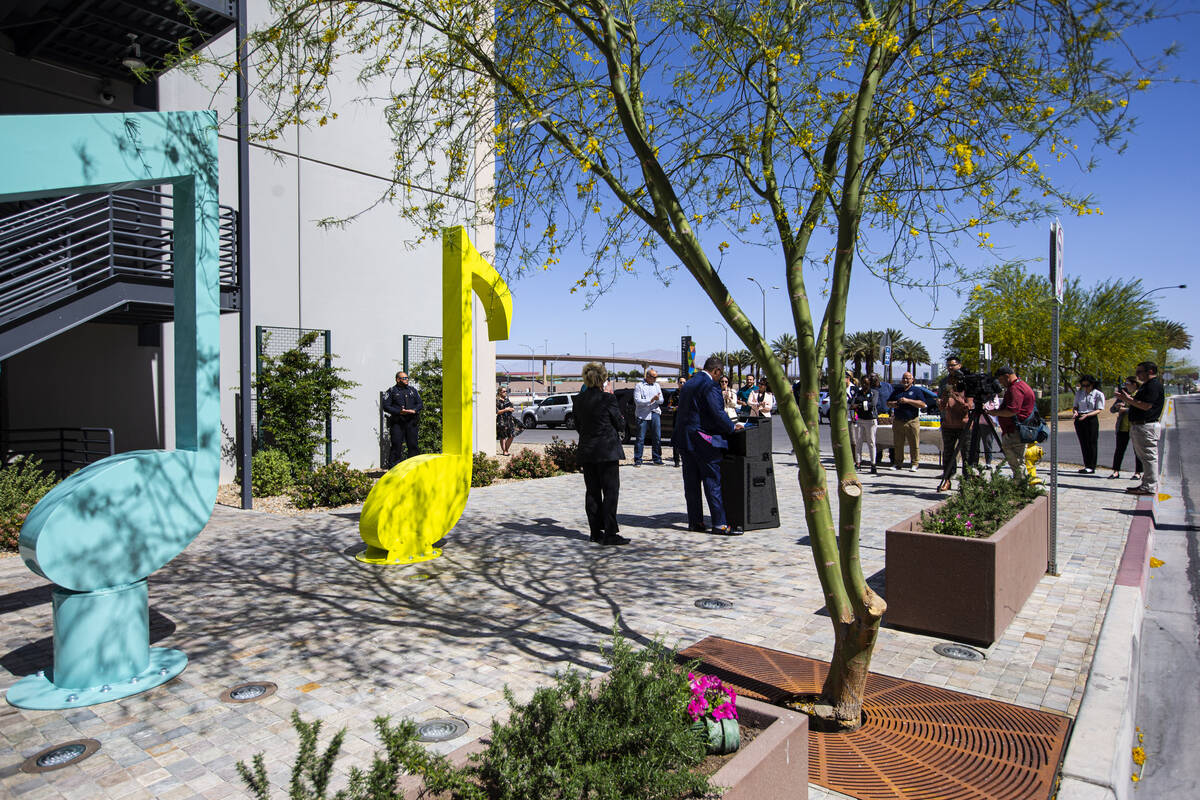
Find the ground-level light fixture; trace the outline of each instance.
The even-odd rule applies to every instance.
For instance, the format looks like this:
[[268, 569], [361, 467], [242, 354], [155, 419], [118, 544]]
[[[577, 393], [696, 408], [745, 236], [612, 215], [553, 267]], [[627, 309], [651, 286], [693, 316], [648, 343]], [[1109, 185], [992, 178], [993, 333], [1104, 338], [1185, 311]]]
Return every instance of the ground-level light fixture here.
[[417, 723], [416, 730], [418, 741], [427, 742], [440, 742], [452, 740], [458, 738], [466, 733], [469, 726], [464, 720], [454, 717], [433, 719]]
[[275, 693], [277, 688], [276, 684], [270, 682], [260, 681], [246, 683], [230, 688], [221, 694], [220, 698], [222, 702], [231, 703], [242, 703], [251, 702], [263, 699]]
[[974, 648], [955, 643], [942, 642], [936, 645], [933, 648], [936, 653], [944, 657], [956, 660], [971, 661], [981, 661], [985, 660], [985, 655]]
[[36, 774], [57, 770], [78, 763], [92, 755], [100, 749], [100, 742], [94, 739], [78, 739], [50, 746], [35, 754], [24, 761], [20, 768], [23, 773]]

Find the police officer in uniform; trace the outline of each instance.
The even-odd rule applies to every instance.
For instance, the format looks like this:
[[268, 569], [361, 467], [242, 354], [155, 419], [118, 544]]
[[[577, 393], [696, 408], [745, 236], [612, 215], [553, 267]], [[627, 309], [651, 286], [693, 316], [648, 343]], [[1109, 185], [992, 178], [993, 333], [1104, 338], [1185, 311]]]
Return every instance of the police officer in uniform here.
[[[419, 413], [423, 408], [423, 402], [417, 390], [408, 384], [408, 375], [403, 371], [395, 373], [396, 384], [388, 390], [383, 401], [383, 411], [389, 415], [389, 428], [391, 444], [390, 454], [391, 466], [394, 466], [404, 459], [418, 454], [418, 429]], [[402, 455], [404, 443], [407, 443], [407, 456]]]

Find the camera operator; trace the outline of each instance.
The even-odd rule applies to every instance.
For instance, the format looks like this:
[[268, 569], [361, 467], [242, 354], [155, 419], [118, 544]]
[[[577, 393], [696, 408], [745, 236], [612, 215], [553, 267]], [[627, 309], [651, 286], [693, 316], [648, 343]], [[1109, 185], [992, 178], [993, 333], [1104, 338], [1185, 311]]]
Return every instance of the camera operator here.
[[1033, 390], [1017, 376], [1013, 368], [1005, 366], [997, 369], [994, 374], [1005, 390], [1001, 405], [996, 411], [1002, 433], [1001, 444], [1004, 455], [1013, 471], [1014, 478], [1019, 479], [1024, 472], [1024, 457], [1026, 445], [1021, 439], [1016, 427], [1016, 419], [1025, 420], [1033, 414], [1036, 406]]
[[967, 465], [967, 451], [962, 440], [967, 428], [971, 412], [974, 407], [973, 398], [966, 396], [966, 381], [961, 372], [961, 365], [956, 358], [947, 359], [948, 368], [953, 361], [957, 364], [941, 383], [937, 404], [941, 415], [942, 454], [943, 466], [941, 480], [936, 491], [942, 492], [949, 491], [951, 486], [951, 479], [957, 470], [957, 463], [961, 454], [965, 474]]
[[947, 374], [940, 379], [938, 385], [938, 394], [941, 395], [947, 383], [954, 377], [964, 378], [962, 370], [962, 363], [958, 356], [952, 354], [946, 358], [945, 364], [947, 369]]

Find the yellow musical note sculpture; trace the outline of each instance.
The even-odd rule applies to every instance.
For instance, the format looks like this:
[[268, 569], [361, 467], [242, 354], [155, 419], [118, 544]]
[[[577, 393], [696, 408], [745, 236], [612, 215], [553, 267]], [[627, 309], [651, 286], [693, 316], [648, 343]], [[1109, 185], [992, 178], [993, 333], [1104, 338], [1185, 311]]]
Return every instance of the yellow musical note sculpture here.
[[362, 562], [378, 564], [410, 564], [439, 557], [442, 551], [432, 546], [456, 525], [468, 499], [472, 470], [472, 289], [485, 304], [489, 341], [506, 339], [510, 332], [512, 303], [508, 287], [492, 266], [477, 252], [461, 226], [443, 232], [443, 323], [442, 454], [423, 454], [396, 464], [375, 486], [366, 499], [360, 519], [360, 534], [368, 549], [356, 557]]

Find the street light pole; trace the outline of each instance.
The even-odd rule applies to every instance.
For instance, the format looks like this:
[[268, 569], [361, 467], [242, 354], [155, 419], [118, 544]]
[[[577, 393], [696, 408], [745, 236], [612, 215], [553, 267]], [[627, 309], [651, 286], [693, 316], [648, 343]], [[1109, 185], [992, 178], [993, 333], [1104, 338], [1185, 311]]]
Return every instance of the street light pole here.
[[[762, 295], [762, 329], [761, 331], [764, 344], [769, 346], [766, 327], [766, 310], [765, 295], [766, 289], [753, 277], [748, 277], [748, 281], [752, 282], [759, 288]], [[771, 286], [772, 291], [780, 288], [775, 286]]]
[[1135, 299], [1132, 303], [1135, 304], [1145, 297], [1155, 292], [1173, 289], [1186, 289], [1188, 285], [1184, 284], [1179, 285], [1173, 285], [1158, 287], [1145, 292]]
[[721, 322], [714, 321], [714, 325], [715, 323], [724, 329], [725, 339], [725, 352], [728, 353], [728, 339], [729, 331], [728, 326]]

